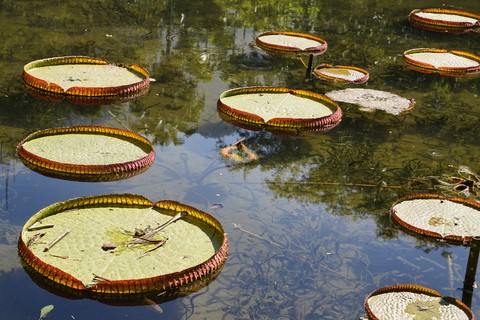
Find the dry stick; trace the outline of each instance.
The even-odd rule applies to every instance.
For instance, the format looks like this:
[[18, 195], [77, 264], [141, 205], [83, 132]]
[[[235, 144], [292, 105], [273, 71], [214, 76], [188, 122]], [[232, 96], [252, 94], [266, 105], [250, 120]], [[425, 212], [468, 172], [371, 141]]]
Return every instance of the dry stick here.
[[242, 228], [239, 224], [233, 223], [234, 227], [234, 229], [236, 229], [240, 231], [258, 239], [260, 239], [269, 243], [273, 245], [279, 247], [287, 249], [286, 248], [286, 247], [273, 241], [261, 236], [247, 230]]
[[93, 275], [94, 276], [93, 279], [94, 282], [100, 282], [104, 281], [108, 282], [111, 281], [111, 280], [101, 276], [97, 275], [94, 272]]
[[43, 225], [39, 224], [40, 225], [35, 224], [31, 226], [26, 230], [29, 231], [35, 231], [49, 228], [53, 228], [55, 226], [52, 224], [47, 224]]
[[144, 256], [150, 252], [151, 252], [157, 249], [165, 244], [168, 239], [167, 237], [166, 239], [160, 240], [154, 247], [143, 252], [141, 256], [139, 258]]
[[36, 241], [45, 235], [45, 232], [41, 233], [38, 233], [32, 236], [32, 237], [28, 239], [27, 243], [27, 247], [29, 247], [33, 245]]
[[122, 123], [120, 119], [114, 114], [109, 110], [108, 109], [108, 113], [123, 127], [127, 130], [131, 131], [131, 129], [129, 127]]
[[150, 238], [157, 233], [172, 223], [178, 220], [184, 216], [188, 214], [188, 212], [184, 211], [180, 211], [173, 217], [169, 220], [163, 224], [157, 227], [143, 236], [136, 239], [135, 239], [129, 243], [132, 244], [137, 244], [146, 242], [151, 242]]
[[[383, 188], [398, 189], [405, 188], [405, 186], [392, 186], [377, 184], [357, 183], [353, 183], [333, 182], [282, 182], [285, 184], [294, 184], [299, 185], [297, 184], [303, 185], [301, 184], [308, 185], [325, 185], [342, 186], [363, 187], [374, 187]], [[431, 189], [433, 188], [428, 188]]]
[[45, 247], [43, 251], [46, 252], [49, 250], [56, 244], [71, 232], [69, 230], [65, 230], [62, 234], [55, 239], [46, 247]]
[[[397, 189], [410, 188], [407, 186], [393, 186], [378, 184], [356, 183], [331, 182], [283, 182], [283, 184], [307, 185], [325, 185], [338, 186], [359, 187], [375, 187], [381, 189]], [[424, 189], [428, 190], [436, 190], [436, 188], [432, 187], [429, 187]], [[279, 184], [281, 183], [277, 183], [269, 182], [272, 184]]]

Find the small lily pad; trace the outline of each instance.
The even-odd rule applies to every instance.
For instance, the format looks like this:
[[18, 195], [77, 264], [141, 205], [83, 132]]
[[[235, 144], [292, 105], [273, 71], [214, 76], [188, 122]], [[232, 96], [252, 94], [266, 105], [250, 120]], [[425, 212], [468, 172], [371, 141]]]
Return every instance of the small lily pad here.
[[351, 66], [335, 66], [328, 64], [321, 64], [314, 69], [313, 74], [318, 78], [327, 81], [338, 83], [350, 83], [361, 84], [367, 82], [369, 78], [369, 74], [366, 70], [359, 68]]
[[325, 40], [317, 36], [311, 34], [298, 32], [291, 32], [287, 31], [283, 32], [277, 32], [271, 31], [263, 33], [256, 37], [256, 42], [257, 46], [269, 52], [278, 54], [291, 55], [298, 55], [307, 54], [319, 55], [324, 53], [327, 49], [328, 45]]
[[40, 312], [40, 318], [39, 316], [38, 320], [42, 320], [43, 319], [52, 311], [53, 311], [54, 307], [53, 305], [47, 305], [43, 307]]

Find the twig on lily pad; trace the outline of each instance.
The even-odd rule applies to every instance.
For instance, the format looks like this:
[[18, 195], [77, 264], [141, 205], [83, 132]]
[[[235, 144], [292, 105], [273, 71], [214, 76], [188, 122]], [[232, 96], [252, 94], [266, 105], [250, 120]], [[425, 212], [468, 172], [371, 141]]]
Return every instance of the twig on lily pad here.
[[166, 222], [161, 225], [157, 227], [151, 231], [140, 237], [131, 241], [129, 245], [136, 244], [144, 243], [147, 241], [157, 233], [165, 228], [169, 225], [180, 219], [189, 213], [185, 211], [180, 211], [174, 216]]
[[158, 242], [154, 247], [143, 252], [141, 256], [138, 258], [140, 258], [157, 249], [165, 244], [168, 239], [168, 238], [164, 239], [163, 239], [159, 241]]
[[45, 247], [43, 251], [46, 252], [49, 250], [56, 244], [61, 240], [67, 235], [71, 232], [69, 230], [65, 230], [62, 234], [55, 239], [48, 245]]

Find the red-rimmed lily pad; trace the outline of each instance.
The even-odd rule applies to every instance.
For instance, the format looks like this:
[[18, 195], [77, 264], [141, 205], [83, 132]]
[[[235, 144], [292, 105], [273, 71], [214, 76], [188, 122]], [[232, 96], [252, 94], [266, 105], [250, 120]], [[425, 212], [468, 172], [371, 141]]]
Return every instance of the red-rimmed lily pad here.
[[408, 112], [414, 107], [415, 103], [414, 99], [408, 99], [389, 92], [379, 90], [359, 88], [346, 88], [348, 89], [336, 90], [325, 93], [325, 95], [335, 101], [358, 105], [360, 110], [360, 111], [371, 112], [379, 110], [395, 115], [399, 115]]
[[314, 68], [313, 74], [318, 78], [327, 81], [338, 83], [346, 84], [351, 83], [358, 84], [362, 84], [368, 81], [369, 77], [369, 73], [365, 70], [357, 67], [349, 66], [334, 66], [330, 64], [322, 64]]
[[24, 66], [23, 79], [30, 93], [47, 99], [58, 100], [64, 97], [74, 102], [86, 104], [96, 104], [101, 103], [103, 98], [107, 100], [132, 98], [140, 96], [148, 91], [150, 80], [148, 71], [139, 65], [110, 64], [107, 60], [84, 56], [65, 56], [48, 58], [32, 61]]
[[455, 50], [450, 50], [431, 48], [418, 48], [408, 50], [403, 53], [403, 59], [409, 69], [424, 73], [438, 73], [442, 75], [453, 76], [459, 76], [478, 73], [480, 72], [480, 56], [466, 52]]
[[138, 174], [148, 169], [154, 161], [154, 150], [150, 141], [144, 137], [128, 130], [98, 126], [74, 126], [41, 130], [30, 134], [17, 145], [17, 153], [24, 164], [31, 169], [44, 175], [62, 179], [84, 181], [112, 181], [127, 178]]
[[390, 213], [394, 221], [396, 222], [407, 230], [419, 235], [423, 235], [434, 238], [466, 243], [471, 242], [474, 237], [480, 236], [480, 203], [463, 198], [447, 197], [434, 194], [413, 194], [402, 198], [395, 202], [390, 209]]
[[275, 133], [298, 134], [309, 132], [325, 132], [337, 126], [341, 120], [342, 112], [339, 106], [331, 99], [323, 95], [304, 90], [297, 90], [279, 87], [244, 87], [226, 91], [221, 94], [217, 104], [220, 116], [227, 121], [239, 126], [254, 130], [259, 130], [263, 128]]
[[184, 288], [213, 274], [222, 267], [228, 253], [228, 241], [221, 225], [214, 217], [193, 207], [169, 200], [160, 201], [155, 203], [141, 196], [126, 194], [113, 194], [76, 198], [59, 202], [42, 209], [31, 217], [23, 227], [18, 243], [20, 257], [31, 273], [37, 278], [45, 278], [43, 285], [54, 287], [52, 291], [63, 291], [66, 296], [93, 298], [104, 301], [140, 297], [150, 294], [163, 295], [172, 297], [181, 293]]
[[451, 9], [437, 8], [426, 8], [424, 9], [414, 9], [409, 15], [409, 20], [412, 25], [419, 28], [431, 31], [440, 32], [462, 33], [467, 32], [480, 32], [480, 15], [465, 11]]
[[288, 32], [290, 31], [280, 32], [271, 31], [269, 32], [264, 32], [256, 37], [256, 42], [257, 46], [268, 52], [287, 55], [311, 55], [309, 54], [318, 55], [322, 54], [327, 50], [328, 44], [324, 39], [311, 34], [299, 32]]
[[452, 297], [445, 297], [436, 291], [429, 288], [411, 284], [400, 284], [381, 288], [376, 290], [369, 295], [365, 302], [365, 310], [369, 320], [387, 320], [410, 319], [465, 320], [473, 320], [474, 316], [470, 308], [462, 302]]

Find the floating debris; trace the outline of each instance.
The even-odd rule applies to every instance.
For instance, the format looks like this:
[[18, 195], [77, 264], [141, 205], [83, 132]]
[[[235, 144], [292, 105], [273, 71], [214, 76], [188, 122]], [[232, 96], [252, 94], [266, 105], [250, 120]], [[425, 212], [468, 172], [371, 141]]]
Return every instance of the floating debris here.
[[335, 101], [359, 105], [361, 111], [370, 112], [377, 110], [381, 110], [394, 115], [398, 115], [410, 111], [414, 106], [416, 102], [412, 99], [407, 99], [395, 94], [389, 92], [371, 89], [355, 88], [347, 88], [347, 89], [331, 91], [326, 93], [326, 96]]
[[[227, 159], [240, 163], [247, 163], [259, 160], [258, 155], [247, 147], [242, 141], [239, 141], [234, 144], [230, 146], [222, 148], [220, 152], [221, 156]], [[215, 209], [212, 204], [212, 209]], [[219, 208], [218, 204], [215, 205]]]
[[47, 305], [43, 307], [40, 312], [40, 316], [39, 316], [38, 320], [44, 319], [52, 310], [53, 312], [54, 306], [55, 305]]
[[43, 233], [38, 233], [29, 238], [27, 242], [27, 247], [29, 247], [33, 245], [36, 241], [45, 235], [44, 231]]
[[210, 207], [211, 209], [216, 210], [222, 209], [224, 206], [222, 204], [218, 203], [213, 203], [215, 204], [211, 204]]
[[115, 243], [106, 243], [101, 246], [102, 250], [107, 251], [115, 249], [118, 247]]

